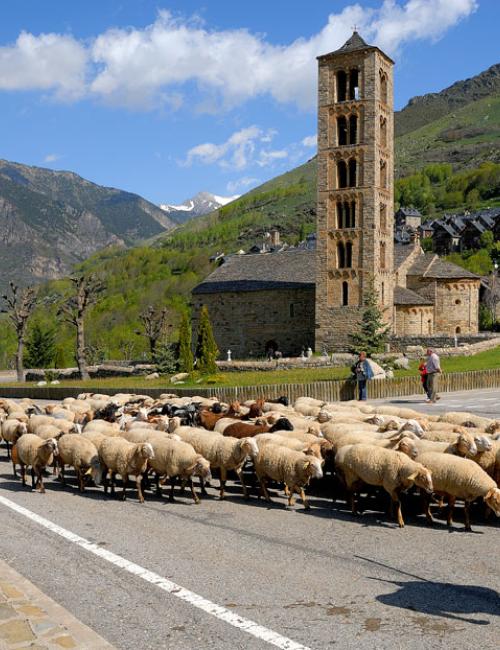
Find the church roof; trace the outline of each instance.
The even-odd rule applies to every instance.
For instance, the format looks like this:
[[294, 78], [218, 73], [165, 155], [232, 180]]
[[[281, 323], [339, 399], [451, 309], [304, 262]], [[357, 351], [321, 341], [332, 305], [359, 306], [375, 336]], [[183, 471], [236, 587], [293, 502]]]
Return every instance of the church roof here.
[[479, 279], [479, 276], [455, 264], [443, 260], [434, 254], [426, 254], [419, 257], [410, 268], [407, 275], [416, 276], [422, 276], [423, 278], [440, 279], [463, 279], [467, 278], [474, 279]]
[[316, 58], [321, 59], [335, 55], [350, 53], [360, 50], [365, 50], [369, 49], [372, 50], [376, 49], [390, 61], [394, 63], [392, 59], [379, 48], [375, 46], [367, 44], [357, 31], [354, 31], [350, 38], [339, 48], [332, 52], [322, 55]]
[[394, 289], [394, 305], [431, 305], [433, 304], [432, 300], [423, 297], [411, 290], [397, 285]]
[[354, 31], [352, 35], [342, 46], [342, 47], [334, 51], [334, 53], [349, 52], [370, 47], [359, 34], [357, 31]]
[[229, 256], [223, 264], [212, 272], [207, 278], [194, 288], [193, 294], [203, 294], [227, 292], [256, 291], [275, 289], [315, 289], [316, 259], [315, 250], [299, 249], [271, 253], [263, 253]]
[[415, 250], [413, 245], [410, 244], [410, 237], [409, 232], [407, 239], [408, 243], [394, 243], [394, 269], [397, 270]]

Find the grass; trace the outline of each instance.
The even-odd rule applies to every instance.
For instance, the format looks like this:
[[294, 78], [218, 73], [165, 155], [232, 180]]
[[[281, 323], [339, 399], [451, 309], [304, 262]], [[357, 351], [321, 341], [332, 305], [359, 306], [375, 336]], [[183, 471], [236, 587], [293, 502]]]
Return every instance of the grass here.
[[[308, 368], [288, 369], [269, 371], [249, 371], [225, 373], [212, 378], [206, 377], [199, 383], [192, 380], [180, 385], [172, 385], [167, 377], [156, 380], [147, 380], [142, 377], [135, 377], [92, 379], [88, 381], [70, 380], [61, 382], [60, 387], [71, 387], [113, 389], [119, 390], [124, 389], [164, 388], [167, 392], [175, 392], [176, 388], [196, 388], [263, 385], [272, 384], [295, 384], [346, 379], [350, 377], [350, 368], [346, 367], [337, 368]], [[447, 373], [500, 368], [500, 346], [473, 356], [464, 356], [447, 358], [443, 357], [441, 361], [443, 371]], [[418, 376], [417, 366], [418, 362], [412, 361], [408, 370], [395, 370], [395, 377]], [[27, 384], [10, 383], [5, 386], [22, 386]]]

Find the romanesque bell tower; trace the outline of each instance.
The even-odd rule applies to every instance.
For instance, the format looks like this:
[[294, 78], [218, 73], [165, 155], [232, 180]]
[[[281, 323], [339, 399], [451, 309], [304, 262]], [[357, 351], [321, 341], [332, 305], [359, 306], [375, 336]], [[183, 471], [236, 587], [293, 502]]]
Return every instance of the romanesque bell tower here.
[[392, 321], [394, 284], [393, 259], [393, 61], [377, 47], [367, 45], [356, 31], [339, 50], [319, 57], [317, 228], [316, 350], [344, 349], [362, 313], [364, 298], [373, 283], [387, 323]]

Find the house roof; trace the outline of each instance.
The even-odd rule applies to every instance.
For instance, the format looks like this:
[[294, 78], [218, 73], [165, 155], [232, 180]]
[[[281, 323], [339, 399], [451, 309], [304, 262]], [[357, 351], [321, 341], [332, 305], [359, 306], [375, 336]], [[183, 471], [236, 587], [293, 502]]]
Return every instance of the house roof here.
[[434, 254], [424, 254], [417, 259], [408, 271], [408, 275], [415, 276], [421, 276], [425, 278], [440, 279], [463, 279], [467, 278], [474, 279], [480, 279], [478, 276], [463, 268], [455, 264], [443, 260]]
[[263, 253], [229, 256], [221, 266], [216, 269], [204, 280], [194, 288], [193, 294], [206, 294], [211, 293], [293, 289], [315, 289], [316, 259], [315, 250], [299, 249], [270, 253]]
[[422, 217], [422, 215], [419, 210], [413, 207], [400, 207], [396, 214], [401, 214], [405, 216], [413, 216]]
[[432, 300], [425, 298], [421, 296], [415, 292], [409, 289], [398, 286], [396, 286], [394, 290], [394, 305], [431, 305], [433, 304]]

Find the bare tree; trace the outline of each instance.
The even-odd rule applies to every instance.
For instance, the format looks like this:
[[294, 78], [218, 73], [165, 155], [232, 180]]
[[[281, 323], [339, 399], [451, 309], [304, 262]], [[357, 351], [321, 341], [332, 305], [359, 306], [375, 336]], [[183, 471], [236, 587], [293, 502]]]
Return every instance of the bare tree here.
[[167, 323], [167, 317], [168, 313], [167, 308], [160, 309], [153, 306], [153, 305], [149, 305], [140, 315], [140, 320], [143, 327], [143, 331], [137, 330], [136, 334], [141, 335], [147, 338], [149, 344], [151, 360], [154, 360], [156, 349], [159, 342], [165, 333], [168, 326]]
[[77, 347], [76, 356], [79, 373], [82, 380], [90, 379], [87, 369], [84, 321], [86, 312], [88, 308], [97, 302], [98, 295], [102, 290], [103, 286], [100, 280], [93, 276], [78, 276], [70, 278], [74, 288], [75, 294], [62, 303], [58, 313], [63, 316], [63, 320], [76, 328], [77, 338]]
[[23, 363], [24, 345], [28, 321], [36, 303], [37, 295], [37, 291], [32, 287], [28, 287], [21, 290], [12, 282], [10, 282], [10, 294], [2, 296], [5, 306], [1, 311], [7, 314], [16, 332], [17, 344], [17, 348], [15, 357], [16, 362], [17, 382], [24, 382], [24, 370]]

